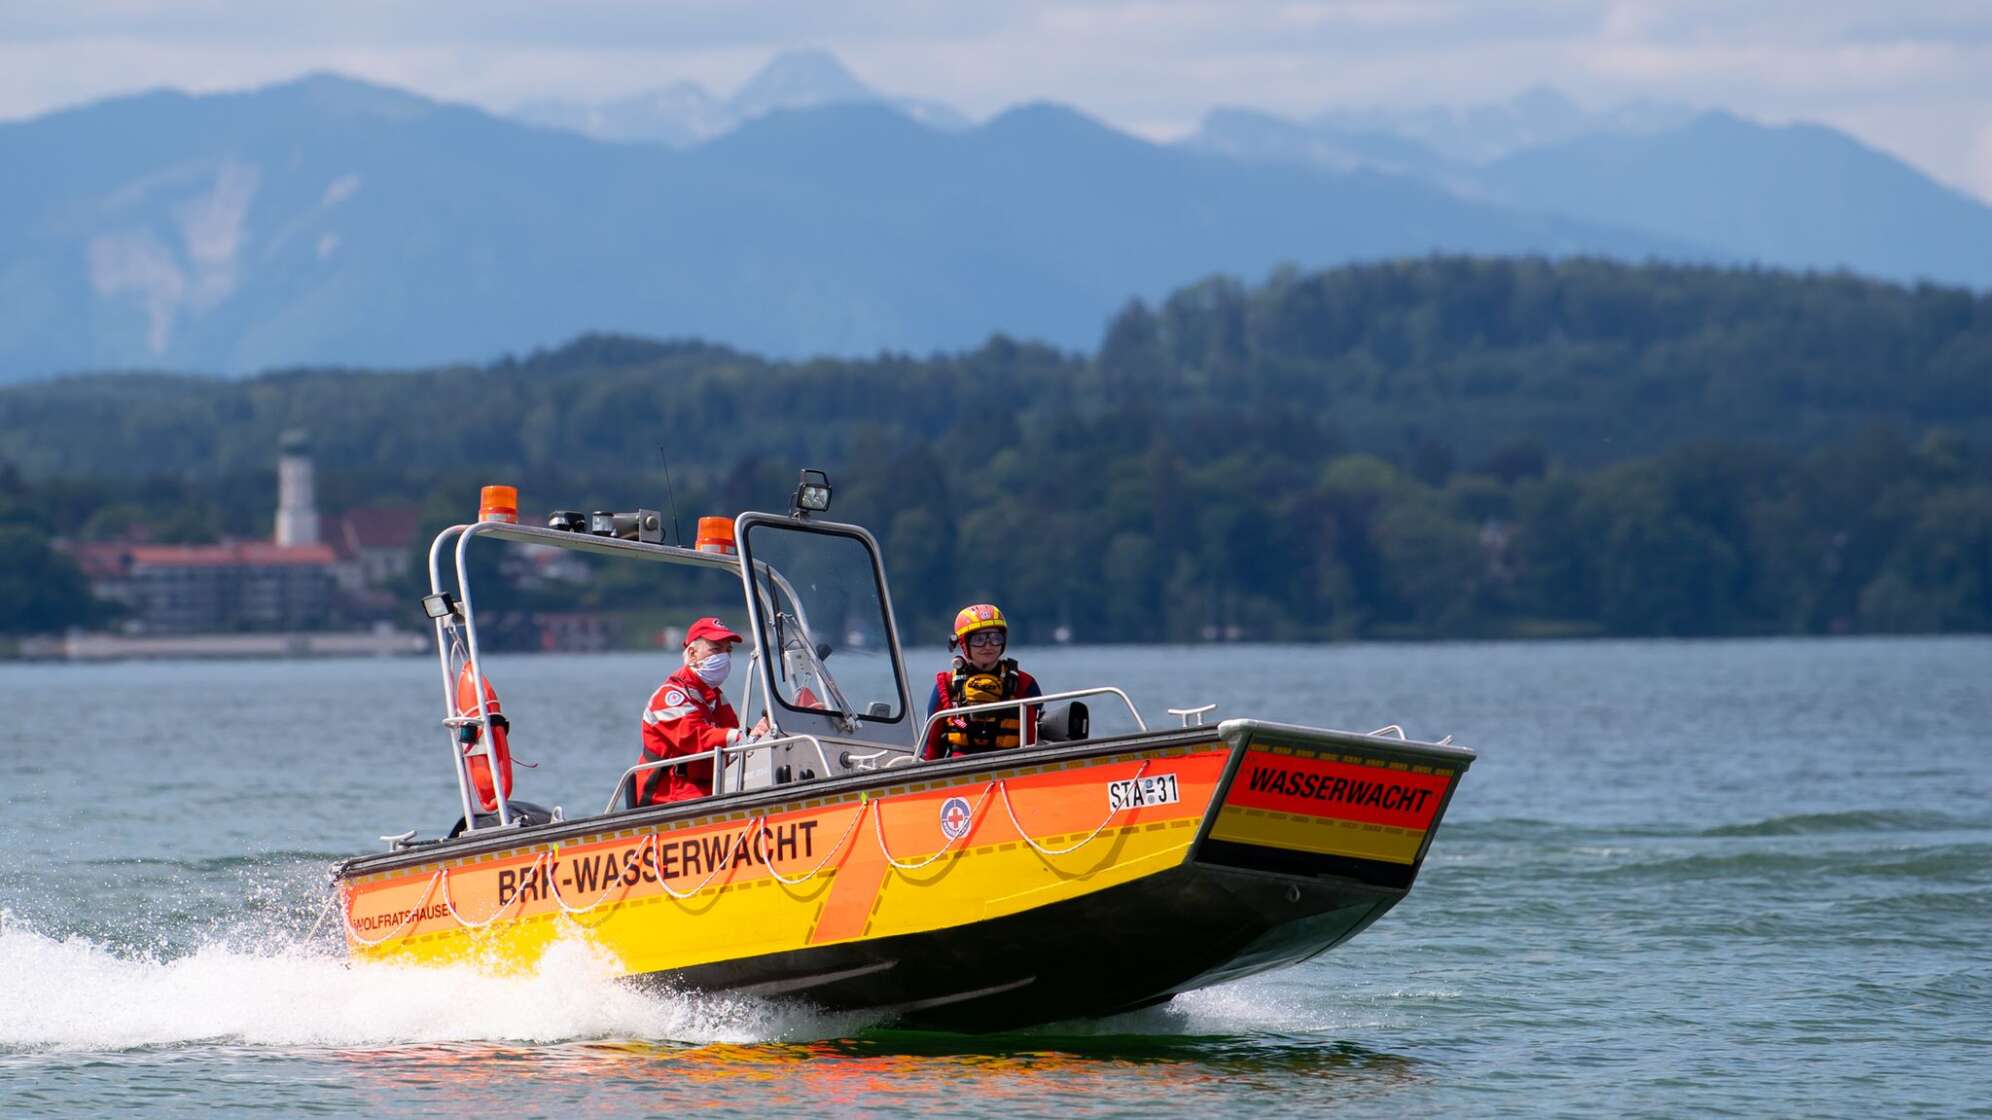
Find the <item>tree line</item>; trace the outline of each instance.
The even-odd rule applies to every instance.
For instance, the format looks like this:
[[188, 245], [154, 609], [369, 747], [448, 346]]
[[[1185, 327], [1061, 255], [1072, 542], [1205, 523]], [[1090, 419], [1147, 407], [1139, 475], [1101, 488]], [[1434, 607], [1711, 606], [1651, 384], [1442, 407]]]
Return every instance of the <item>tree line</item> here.
[[[885, 544], [903, 624], [931, 640], [960, 602], [995, 598], [1033, 638], [1063, 627], [1082, 640], [1298, 639], [1556, 634], [1675, 635], [1992, 629], [1992, 299], [1964, 291], [1754, 271], [1573, 261], [1434, 259], [1274, 275], [1256, 287], [1218, 277], [1116, 315], [1094, 356], [998, 338], [971, 352], [777, 364], [714, 346], [600, 336], [491, 365], [392, 373], [300, 369], [239, 381], [160, 375], [85, 376], [0, 391], [0, 447], [14, 464], [0, 514], [18, 538], [0, 567], [61, 569], [29, 545], [56, 533], [114, 535], [140, 523], [158, 540], [268, 533], [278, 433], [305, 426], [318, 449], [322, 507], [427, 502], [435, 520], [460, 517], [481, 481], [517, 481], [533, 509], [663, 507], [666, 463], [684, 516], [783, 506], [799, 465], [831, 469], [839, 514], [868, 524]], [[0, 622], [15, 630], [67, 624], [59, 607], [38, 606]]]

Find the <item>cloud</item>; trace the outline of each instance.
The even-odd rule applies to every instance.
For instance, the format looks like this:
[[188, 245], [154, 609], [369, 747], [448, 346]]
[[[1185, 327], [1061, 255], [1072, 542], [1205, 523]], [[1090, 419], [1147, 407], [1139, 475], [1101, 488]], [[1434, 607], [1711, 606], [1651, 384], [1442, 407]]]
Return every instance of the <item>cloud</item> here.
[[1969, 168], [1969, 184], [1974, 187], [1981, 196], [1992, 200], [1992, 122], [1979, 126], [1972, 163]]

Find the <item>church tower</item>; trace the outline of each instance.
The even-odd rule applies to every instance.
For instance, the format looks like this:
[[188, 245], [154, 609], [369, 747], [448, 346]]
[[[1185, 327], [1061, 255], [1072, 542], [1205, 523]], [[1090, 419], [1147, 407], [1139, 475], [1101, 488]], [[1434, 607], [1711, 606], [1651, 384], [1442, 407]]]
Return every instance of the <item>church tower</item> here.
[[314, 477], [308, 437], [304, 431], [294, 429], [284, 433], [280, 441], [280, 455], [278, 469], [279, 499], [275, 530], [275, 544], [288, 547], [316, 544], [320, 541], [318, 516], [315, 506]]

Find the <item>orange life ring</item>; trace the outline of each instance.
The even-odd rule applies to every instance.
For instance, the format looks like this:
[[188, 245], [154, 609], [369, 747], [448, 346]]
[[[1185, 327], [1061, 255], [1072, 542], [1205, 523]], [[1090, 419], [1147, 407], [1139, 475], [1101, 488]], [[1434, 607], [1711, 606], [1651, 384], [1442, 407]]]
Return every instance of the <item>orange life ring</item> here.
[[[480, 745], [482, 727], [476, 724], [465, 726], [458, 740], [467, 763], [469, 776], [482, 811], [496, 812], [497, 798], [492, 779], [490, 763]], [[492, 751], [496, 759], [504, 795], [509, 801], [513, 787], [513, 769], [507, 734], [507, 721], [503, 721], [499, 700], [490, 680], [486, 678], [483, 683], [486, 710], [493, 719], [493, 736]], [[455, 706], [458, 717], [476, 718], [478, 710], [471, 664], [467, 660], [456, 677]]]

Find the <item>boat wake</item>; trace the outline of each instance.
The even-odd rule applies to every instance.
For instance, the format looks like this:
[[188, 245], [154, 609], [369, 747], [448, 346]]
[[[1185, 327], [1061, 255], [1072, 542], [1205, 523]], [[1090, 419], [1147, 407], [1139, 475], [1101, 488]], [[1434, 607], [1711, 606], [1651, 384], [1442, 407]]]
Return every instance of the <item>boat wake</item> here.
[[290, 944], [244, 949], [240, 937], [224, 937], [175, 956], [114, 948], [81, 936], [51, 937], [0, 911], [0, 1032], [0, 1052], [112, 1051], [203, 1043], [338, 1048], [457, 1042], [544, 1042], [611, 1039], [666, 1040], [683, 1043], [794, 1041], [841, 1036], [865, 1024], [799, 1007], [748, 998], [636, 991], [614, 980], [614, 968], [578, 935], [554, 944], [531, 975], [497, 976], [468, 965], [454, 968], [348, 963], [342, 949]]
[[[206, 1045], [341, 1049], [448, 1044], [634, 1041], [677, 1045], [795, 1043], [853, 1037], [873, 1025], [862, 1016], [829, 1014], [803, 1005], [738, 996], [637, 990], [616, 980], [615, 969], [576, 928], [549, 948], [536, 972], [501, 976], [472, 965], [446, 967], [349, 962], [334, 937], [307, 943], [269, 931], [266, 922], [221, 931], [192, 949], [128, 948], [79, 934], [51, 935], [0, 909], [0, 1007], [0, 1054], [95, 1053]], [[1039, 1031], [1046, 1037], [1310, 1034], [1350, 1026], [1345, 1016], [1323, 1015], [1318, 1002], [1249, 981], [1181, 996], [1172, 1004], [1097, 1022], [1064, 1024]]]

